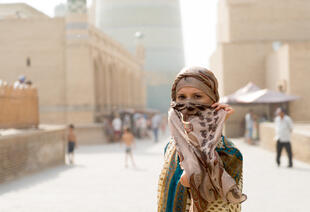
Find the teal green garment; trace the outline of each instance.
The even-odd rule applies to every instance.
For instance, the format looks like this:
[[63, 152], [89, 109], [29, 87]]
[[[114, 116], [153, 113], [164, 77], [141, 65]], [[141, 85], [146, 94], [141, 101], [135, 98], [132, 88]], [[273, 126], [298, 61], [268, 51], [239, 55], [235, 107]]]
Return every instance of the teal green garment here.
[[[169, 168], [173, 173], [173, 175], [169, 184], [168, 196], [166, 206], [166, 212], [181, 212], [185, 211], [186, 205], [186, 203], [184, 203], [184, 198], [187, 198], [188, 193], [187, 192], [187, 188], [181, 185], [179, 181], [183, 172], [179, 164], [179, 157], [177, 157], [177, 164], [176, 169], [172, 170], [175, 166], [174, 167], [175, 160], [172, 160], [171, 164], [169, 164]], [[169, 145], [172, 145], [170, 141], [166, 146], [165, 151], [166, 154], [166, 150]], [[176, 152], [170, 157], [176, 158], [175, 156]], [[174, 200], [176, 199], [177, 201]]]
[[[179, 164], [179, 159], [177, 156], [177, 161], [172, 160], [171, 164], [169, 164], [169, 171], [173, 172], [173, 176], [171, 178], [169, 183], [167, 183], [169, 186], [167, 194], [168, 195], [166, 205], [166, 211], [161, 212], [186, 212], [186, 201], [189, 196], [188, 188], [182, 186], [179, 181], [183, 172]], [[241, 176], [242, 170], [242, 164], [243, 158], [241, 152], [236, 148], [235, 148], [233, 143], [228, 140], [222, 135], [222, 145], [216, 148], [216, 150], [220, 156], [223, 162], [225, 170], [235, 179], [238, 184]], [[169, 145], [175, 145], [170, 141], [165, 148], [165, 154]], [[177, 167], [175, 168], [175, 162], [177, 162]], [[175, 156], [176, 153], [171, 156], [176, 157]]]

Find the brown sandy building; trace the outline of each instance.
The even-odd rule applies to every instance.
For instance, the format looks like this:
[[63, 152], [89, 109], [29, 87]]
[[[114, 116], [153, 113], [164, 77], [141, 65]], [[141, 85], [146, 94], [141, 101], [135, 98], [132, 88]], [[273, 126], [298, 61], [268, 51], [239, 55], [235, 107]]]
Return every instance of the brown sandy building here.
[[[210, 61], [212, 69], [220, 80], [221, 96], [231, 94], [239, 88], [246, 85], [250, 80], [262, 88], [277, 90], [290, 94], [300, 96], [300, 99], [289, 104], [289, 112], [294, 121], [299, 122], [310, 122], [310, 114], [307, 109], [310, 107], [310, 85], [308, 81], [310, 74], [310, 1], [306, 0], [219, 0], [218, 27], [218, 46]], [[242, 135], [242, 123], [246, 112], [248, 111], [249, 107], [240, 107], [236, 106], [236, 115], [231, 118], [228, 122], [225, 129], [227, 135], [236, 137]], [[256, 106], [256, 110], [261, 114], [265, 111], [265, 106]]]
[[145, 91], [143, 65], [143, 59], [132, 55], [118, 43], [90, 24], [87, 12], [85, 0], [68, 0], [68, 12], [65, 17], [51, 18], [29, 6], [25, 4], [0, 4], [0, 78], [10, 82], [15, 81], [19, 75], [24, 75], [34, 83], [39, 92], [40, 116], [41, 123], [91, 123], [115, 110], [126, 108], [140, 109], [145, 107]]

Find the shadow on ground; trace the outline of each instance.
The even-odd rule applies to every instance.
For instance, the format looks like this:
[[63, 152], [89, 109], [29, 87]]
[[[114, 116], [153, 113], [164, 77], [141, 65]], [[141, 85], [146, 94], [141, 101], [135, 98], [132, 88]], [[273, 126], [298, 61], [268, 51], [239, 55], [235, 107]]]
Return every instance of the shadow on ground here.
[[[121, 142], [117, 142], [115, 143], [111, 143], [102, 145], [84, 146], [81, 148], [77, 149], [78, 154], [91, 154], [110, 153], [120, 153], [124, 152], [125, 148], [125, 145], [120, 143]], [[163, 152], [156, 152], [150, 151], [153, 147], [160, 144], [151, 140], [141, 140], [137, 139], [134, 148], [133, 146], [133, 151], [135, 155], [153, 155], [155, 156], [163, 154]], [[163, 138], [160, 140], [167, 140], [167, 138]]]
[[39, 172], [34, 173], [29, 175], [18, 178], [12, 181], [6, 182], [0, 185], [0, 195], [4, 194], [5, 193], [13, 191], [16, 192], [20, 190], [26, 189], [30, 187], [38, 185], [43, 182], [46, 182], [53, 179], [57, 178], [61, 174], [65, 172], [69, 171], [74, 168], [83, 168], [83, 166], [79, 165], [62, 165], [60, 166], [55, 167], [51, 168], [48, 168]]

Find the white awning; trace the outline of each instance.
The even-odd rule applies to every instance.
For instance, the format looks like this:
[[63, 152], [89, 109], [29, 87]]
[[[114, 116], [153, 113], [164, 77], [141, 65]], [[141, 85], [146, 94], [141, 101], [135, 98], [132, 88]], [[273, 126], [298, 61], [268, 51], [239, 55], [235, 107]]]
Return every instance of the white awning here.
[[292, 101], [296, 100], [300, 97], [288, 95], [280, 92], [268, 90], [269, 89], [263, 89], [261, 90], [260, 90], [252, 92], [236, 97], [236, 102], [239, 103], [247, 104], [270, 103], [280, 103]]
[[249, 82], [246, 86], [239, 89], [237, 91], [230, 95], [226, 96], [222, 98], [221, 98], [220, 102], [223, 103], [231, 104], [232, 103], [238, 103], [237, 100], [237, 98], [243, 95], [251, 93], [255, 91], [257, 91], [261, 89], [253, 83], [251, 82]]

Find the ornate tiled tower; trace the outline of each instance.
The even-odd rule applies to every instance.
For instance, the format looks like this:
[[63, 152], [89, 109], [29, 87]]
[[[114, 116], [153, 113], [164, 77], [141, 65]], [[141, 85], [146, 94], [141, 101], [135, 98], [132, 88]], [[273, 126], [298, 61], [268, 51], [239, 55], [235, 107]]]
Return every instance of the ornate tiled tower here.
[[86, 13], [87, 9], [87, 7], [86, 0], [69, 0], [67, 1], [68, 11], [71, 13]]
[[66, 20], [66, 67], [66, 81], [67, 119], [68, 122], [78, 122], [79, 119], [83, 120], [87, 123], [92, 123], [94, 118], [95, 102], [94, 78], [91, 72], [92, 68], [91, 60], [89, 54], [89, 29], [86, 0], [67, 0], [67, 13], [65, 18]]
[[177, 73], [184, 65], [183, 43], [181, 22], [180, 5], [179, 0], [96, 0], [96, 26], [126, 47], [132, 53], [136, 53], [136, 45], [135, 36], [138, 31], [143, 34], [142, 42], [145, 50], [145, 69], [147, 73], [146, 79], [147, 85], [147, 103], [148, 107], [155, 108], [165, 112], [169, 106], [170, 96], [170, 89], [172, 81]]

